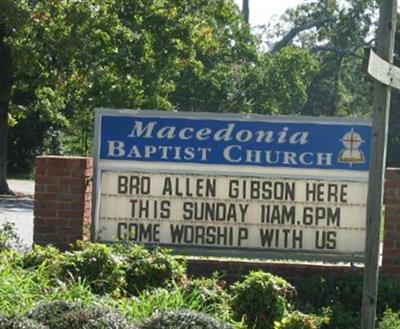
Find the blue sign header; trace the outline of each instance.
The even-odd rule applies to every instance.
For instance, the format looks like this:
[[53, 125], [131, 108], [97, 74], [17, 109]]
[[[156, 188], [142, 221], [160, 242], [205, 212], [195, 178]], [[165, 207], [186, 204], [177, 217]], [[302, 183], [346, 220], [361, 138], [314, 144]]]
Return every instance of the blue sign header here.
[[272, 117], [258, 117], [254, 119], [217, 117], [202, 118], [185, 113], [174, 113], [169, 117], [167, 112], [142, 112], [126, 112], [116, 114], [104, 113], [100, 115], [99, 160], [105, 160], [207, 164], [244, 166], [324, 169], [333, 169], [367, 171], [369, 167], [371, 132], [371, 126], [365, 123], [346, 121], [340, 122], [296, 121], [292, 118], [284, 119], [276, 119]]

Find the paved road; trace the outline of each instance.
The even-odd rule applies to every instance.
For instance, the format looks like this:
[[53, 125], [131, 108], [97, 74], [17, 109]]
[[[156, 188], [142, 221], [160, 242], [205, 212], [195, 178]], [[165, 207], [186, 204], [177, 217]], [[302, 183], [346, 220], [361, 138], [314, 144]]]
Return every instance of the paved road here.
[[24, 195], [17, 197], [0, 197], [0, 228], [6, 223], [13, 223], [16, 232], [22, 241], [23, 245], [28, 247], [32, 245], [33, 239], [33, 207], [34, 203], [33, 199], [34, 191], [34, 182], [26, 180], [9, 180], [8, 182], [11, 189], [19, 195]]

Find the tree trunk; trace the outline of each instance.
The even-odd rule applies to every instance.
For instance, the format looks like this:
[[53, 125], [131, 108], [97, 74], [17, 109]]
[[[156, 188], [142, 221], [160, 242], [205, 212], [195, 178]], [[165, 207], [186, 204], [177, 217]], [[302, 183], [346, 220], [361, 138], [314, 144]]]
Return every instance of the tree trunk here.
[[7, 184], [7, 155], [8, 133], [8, 113], [12, 82], [12, 64], [10, 48], [5, 44], [0, 26], [0, 194], [12, 194], [12, 193]]

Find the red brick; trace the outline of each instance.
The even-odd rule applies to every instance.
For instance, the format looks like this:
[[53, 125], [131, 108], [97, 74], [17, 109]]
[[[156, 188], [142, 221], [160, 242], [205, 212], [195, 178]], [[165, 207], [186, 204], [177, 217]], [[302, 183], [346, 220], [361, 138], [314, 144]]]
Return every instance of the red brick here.
[[37, 168], [44, 167], [48, 168], [51, 167], [62, 167], [63, 165], [63, 164], [60, 157], [42, 156], [40, 156], [36, 158], [36, 166]]
[[69, 202], [55, 201], [49, 201], [47, 202], [47, 206], [49, 209], [60, 210], [70, 210], [71, 208], [70, 204]]
[[39, 184], [35, 184], [35, 193], [47, 192], [46, 191], [46, 185]]
[[383, 248], [384, 250], [389, 249], [395, 249], [396, 246], [395, 241], [387, 239], [385, 239]]
[[396, 205], [389, 205], [385, 207], [385, 214], [389, 216], [392, 215], [400, 215], [400, 203]]
[[47, 201], [51, 200], [52, 201], [57, 200], [57, 194], [55, 193], [39, 193], [35, 194], [35, 202], [38, 201]]
[[68, 226], [69, 224], [69, 220], [67, 219], [55, 218], [57, 219], [48, 219], [47, 221], [47, 225], [51, 226], [56, 228], [60, 226]]
[[394, 180], [390, 180], [386, 181], [385, 186], [388, 188], [400, 188], [400, 180], [396, 180], [398, 179]]
[[72, 171], [68, 168], [62, 167], [49, 167], [51, 168], [47, 168], [46, 171], [47, 176], [65, 177], [69, 177], [71, 172]]
[[59, 210], [58, 213], [58, 217], [61, 218], [66, 218], [70, 219], [75, 218], [82, 218], [83, 214], [83, 211], [72, 210], [68, 211], [64, 210]]
[[46, 192], [53, 193], [70, 193], [70, 186], [66, 185], [57, 184], [55, 185], [47, 185], [46, 190]]
[[78, 193], [80, 194], [84, 194], [85, 189], [84, 184], [79, 185], [81, 186], [72, 186], [71, 185], [70, 190], [72, 194]]
[[84, 209], [84, 202], [81, 200], [77, 201], [69, 202], [71, 210], [79, 210]]
[[35, 167], [34, 172], [35, 177], [37, 177], [39, 175], [45, 175], [46, 173], [46, 167], [44, 166], [38, 166], [40, 167]]
[[35, 179], [38, 184], [50, 185], [48, 184], [56, 185], [58, 182], [56, 177], [54, 176], [39, 176]]
[[82, 185], [83, 187], [85, 182], [83, 178], [78, 178], [68, 177], [66, 178], [60, 178], [58, 179], [58, 183], [62, 185], [70, 185], [79, 186]]
[[70, 194], [60, 194], [56, 195], [56, 200], [60, 201], [71, 202], [79, 201], [83, 201], [83, 197], [82, 194], [76, 193], [72, 193]]
[[400, 178], [400, 169], [398, 168], [387, 168], [386, 171], [386, 178], [389, 179], [393, 179]]
[[54, 226], [44, 225], [36, 225], [36, 228], [38, 232], [44, 233], [48, 233], [50, 234], [55, 233], [55, 228]]
[[42, 208], [44, 209], [34, 209], [34, 216], [40, 218], [53, 218], [57, 217], [57, 213], [56, 210], [52, 209], [46, 209]]

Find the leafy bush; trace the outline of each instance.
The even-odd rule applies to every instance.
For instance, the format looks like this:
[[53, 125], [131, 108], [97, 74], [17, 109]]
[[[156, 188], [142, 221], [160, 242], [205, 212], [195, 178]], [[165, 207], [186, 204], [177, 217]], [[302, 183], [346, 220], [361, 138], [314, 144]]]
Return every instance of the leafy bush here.
[[182, 281], [180, 285], [183, 292], [183, 296], [185, 300], [193, 299], [197, 299], [201, 304], [202, 309], [209, 313], [230, 313], [230, 295], [224, 289], [225, 282], [221, 283], [215, 275], [211, 278], [203, 278], [189, 279], [187, 278]]
[[168, 311], [157, 314], [153, 316], [144, 322], [140, 327], [142, 329], [209, 329], [234, 329], [229, 325], [221, 322], [207, 315], [201, 313], [188, 310], [182, 310], [178, 311]]
[[383, 277], [379, 279], [378, 294], [377, 309], [377, 313], [379, 317], [384, 314], [388, 308], [399, 310], [400, 308], [400, 279], [397, 275], [397, 277]]
[[127, 321], [127, 319], [118, 312], [110, 308], [95, 306], [84, 307], [80, 307], [74, 308], [70, 311], [64, 314], [64, 316], [60, 317], [57, 322], [53, 322], [49, 329], [124, 329], [136, 329], [135, 325]]
[[16, 224], [7, 222], [0, 227], [0, 251], [6, 250], [12, 248], [21, 249], [22, 247], [22, 242], [19, 236], [15, 231], [15, 225]]
[[126, 266], [125, 270], [126, 274], [127, 292], [132, 295], [137, 295], [141, 292], [146, 289], [158, 287], [165, 287], [173, 281], [179, 281], [185, 276], [186, 267], [182, 262], [173, 257], [169, 251], [164, 249], [156, 249], [151, 251], [147, 250], [142, 246], [136, 245], [130, 245], [130, 247], [125, 249], [123, 252], [126, 258], [125, 262]]
[[32, 320], [21, 317], [12, 316], [8, 317], [2, 316], [0, 314], [0, 328], [3, 329], [47, 329], [47, 328], [40, 324]]
[[343, 305], [345, 310], [352, 313], [358, 313], [361, 304], [362, 296], [362, 285], [363, 281], [362, 274], [357, 272], [352, 273], [347, 273], [344, 275], [335, 275], [322, 277], [314, 276], [307, 278], [303, 278], [296, 283], [296, 288], [298, 295], [299, 304], [304, 305], [309, 304], [318, 308], [339, 305]]
[[387, 309], [384, 313], [382, 318], [379, 322], [377, 328], [378, 329], [400, 329], [400, 314], [391, 310], [392, 309]]
[[4, 250], [0, 250], [0, 272], [6, 267], [11, 267], [18, 268], [22, 267], [23, 261], [23, 255], [19, 252], [13, 249], [6, 249]]
[[111, 292], [124, 286], [124, 275], [122, 258], [112, 252], [111, 248], [103, 244], [92, 243], [88, 242], [77, 242], [73, 247], [73, 251], [65, 253], [61, 260], [61, 276], [65, 281], [71, 278], [74, 280], [84, 279], [89, 284], [94, 293], [106, 293]]
[[34, 245], [32, 250], [24, 254], [23, 261], [23, 268], [36, 268], [44, 264], [55, 269], [59, 264], [62, 257], [60, 250], [55, 247], [50, 245], [46, 246]]
[[54, 301], [47, 303], [42, 303], [38, 305], [27, 314], [27, 317], [48, 326], [49, 329], [79, 329], [83, 328], [88, 329], [135, 329], [135, 326], [127, 321], [120, 313], [108, 307], [92, 306], [86, 306], [80, 302], [76, 303], [71, 303], [63, 301]]
[[58, 300], [60, 301], [44, 302], [40, 303], [30, 311], [28, 312], [27, 317], [37, 321], [52, 328], [55, 326], [66, 313], [71, 311], [82, 307], [81, 303], [71, 303], [64, 301]]
[[296, 311], [294, 312], [290, 313], [283, 318], [280, 322], [275, 322], [274, 329], [319, 329], [323, 321], [319, 318], [313, 315], [309, 315]]
[[231, 288], [232, 298], [232, 309], [237, 320], [243, 318], [248, 326], [256, 329], [260, 328], [267, 329], [272, 329], [275, 321], [281, 320], [287, 309], [287, 298], [290, 292], [295, 290], [288, 282], [281, 278], [262, 271], [255, 271], [246, 276], [244, 281], [235, 283]]
[[327, 329], [340, 329], [359, 328], [361, 320], [360, 316], [360, 312], [354, 312], [349, 310], [341, 304], [337, 303], [336, 304], [328, 307], [322, 308], [323, 312], [329, 317], [329, 323], [323, 325], [322, 328]]

